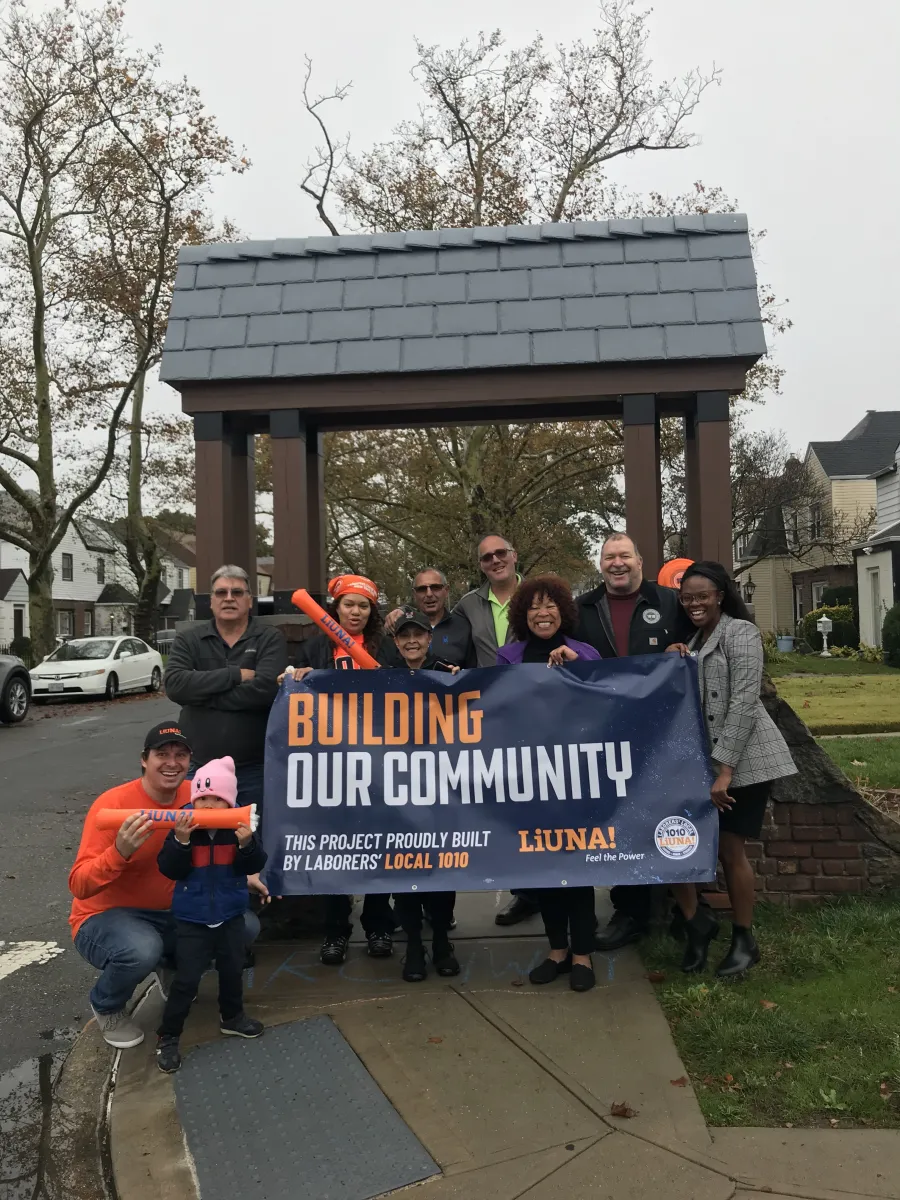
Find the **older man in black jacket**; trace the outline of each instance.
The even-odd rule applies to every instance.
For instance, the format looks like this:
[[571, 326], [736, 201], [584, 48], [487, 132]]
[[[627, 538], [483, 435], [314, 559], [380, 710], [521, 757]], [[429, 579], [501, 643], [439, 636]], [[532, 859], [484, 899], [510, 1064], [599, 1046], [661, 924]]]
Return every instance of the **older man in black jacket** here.
[[[673, 642], [686, 641], [695, 630], [684, 613], [677, 592], [643, 578], [643, 561], [634, 542], [626, 533], [615, 533], [606, 538], [601, 551], [602, 585], [577, 598], [580, 621], [574, 637], [591, 645], [605, 658], [662, 653]], [[606, 928], [597, 935], [596, 944], [599, 950], [612, 950], [639, 939], [646, 930], [650, 918], [652, 894], [650, 885], [615, 886], [610, 893], [615, 912]]]
[[167, 662], [165, 685], [168, 697], [181, 705], [181, 725], [191, 745], [196, 764], [230, 755], [235, 762], [239, 805], [257, 804], [261, 812], [263, 797], [263, 767], [266, 728], [269, 712], [278, 690], [277, 680], [287, 664], [287, 646], [281, 631], [250, 615], [253, 601], [246, 572], [240, 566], [226, 565], [216, 570], [211, 581], [212, 620], [177, 634]]

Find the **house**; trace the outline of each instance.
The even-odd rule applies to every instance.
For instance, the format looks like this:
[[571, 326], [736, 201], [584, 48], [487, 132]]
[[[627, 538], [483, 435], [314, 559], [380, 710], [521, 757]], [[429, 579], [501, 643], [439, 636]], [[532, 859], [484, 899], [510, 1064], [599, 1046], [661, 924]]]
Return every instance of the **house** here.
[[[882, 646], [882, 627], [886, 613], [894, 605], [900, 603], [900, 446], [896, 446], [890, 461], [875, 472], [876, 504], [875, 528], [867, 540], [853, 548], [859, 601], [860, 633], [861, 641], [872, 646]], [[869, 414], [873, 416], [885, 416], [889, 414]]]
[[900, 411], [870, 411], [842, 440], [810, 442], [803, 460], [808, 473], [820, 485], [822, 501], [802, 507], [786, 507], [768, 512], [762, 526], [749, 537], [738, 539], [735, 548], [735, 570], [740, 572], [746, 590], [750, 584], [757, 623], [763, 631], [793, 630], [805, 614], [821, 605], [825, 589], [857, 585], [857, 576], [852, 545], [875, 521], [878, 473], [893, 465], [900, 441]]
[[0, 647], [8, 646], [13, 640], [29, 636], [30, 623], [29, 617], [27, 581], [23, 571], [16, 567], [0, 568]]
[[163, 556], [163, 580], [170, 589], [196, 591], [196, 535], [180, 533], [162, 528], [154, 522], [153, 535]]

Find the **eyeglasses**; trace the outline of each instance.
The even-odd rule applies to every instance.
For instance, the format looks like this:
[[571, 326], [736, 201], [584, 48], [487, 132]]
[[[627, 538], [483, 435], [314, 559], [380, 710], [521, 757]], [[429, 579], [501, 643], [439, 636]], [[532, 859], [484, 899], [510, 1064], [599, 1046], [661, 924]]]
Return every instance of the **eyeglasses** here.
[[482, 554], [479, 561], [483, 565], [489, 565], [494, 558], [501, 562], [505, 561], [511, 552], [510, 548], [502, 548]]
[[691, 594], [686, 594], [682, 593], [679, 598], [682, 605], [686, 607], [696, 603], [706, 603], [718, 596], [718, 592], [702, 591], [704, 592], [695, 592]]
[[430, 592], [438, 593], [444, 590], [447, 585], [441, 584], [436, 585], [418, 585], [414, 587], [414, 592], [418, 595], [424, 595]]
[[213, 591], [213, 596], [218, 599], [224, 599], [230, 597], [237, 598], [241, 598], [249, 594], [246, 588], [218, 588]]

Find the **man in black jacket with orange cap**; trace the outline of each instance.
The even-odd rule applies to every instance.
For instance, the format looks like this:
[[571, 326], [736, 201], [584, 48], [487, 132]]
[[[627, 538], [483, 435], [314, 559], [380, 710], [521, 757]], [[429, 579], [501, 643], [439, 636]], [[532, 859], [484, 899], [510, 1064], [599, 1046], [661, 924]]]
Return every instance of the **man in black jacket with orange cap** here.
[[[632, 538], [625, 533], [613, 533], [604, 542], [601, 552], [601, 585], [578, 598], [579, 624], [574, 636], [594, 647], [603, 658], [662, 653], [674, 642], [687, 641], [695, 630], [684, 613], [676, 591], [644, 579], [642, 558]], [[651, 914], [652, 892], [650, 884], [612, 887], [610, 895], [615, 911], [606, 928], [596, 936], [597, 950], [609, 951], [638, 940], [647, 929]]]

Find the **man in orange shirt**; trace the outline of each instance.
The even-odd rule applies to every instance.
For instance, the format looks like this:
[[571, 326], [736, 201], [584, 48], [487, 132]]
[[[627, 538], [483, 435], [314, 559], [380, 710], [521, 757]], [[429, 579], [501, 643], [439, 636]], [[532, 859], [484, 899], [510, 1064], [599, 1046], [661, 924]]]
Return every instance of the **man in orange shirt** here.
[[[77, 857], [69, 875], [69, 887], [74, 897], [69, 920], [77, 952], [102, 972], [90, 994], [91, 1008], [106, 1042], [117, 1049], [133, 1048], [143, 1040], [143, 1033], [124, 1010], [135, 988], [174, 948], [175, 923], [170, 911], [174, 884], [158, 870], [157, 857], [168, 826], [162, 829], [138, 814], [125, 819], [118, 831], [97, 829], [97, 810], [112, 808], [183, 808], [190, 803], [190, 784], [185, 780], [191, 763], [191, 748], [177, 720], [169, 719], [150, 729], [144, 741], [141, 777], [106, 792], [97, 798], [87, 814]], [[258, 919], [250, 912], [245, 915], [248, 945], [259, 932]]]

